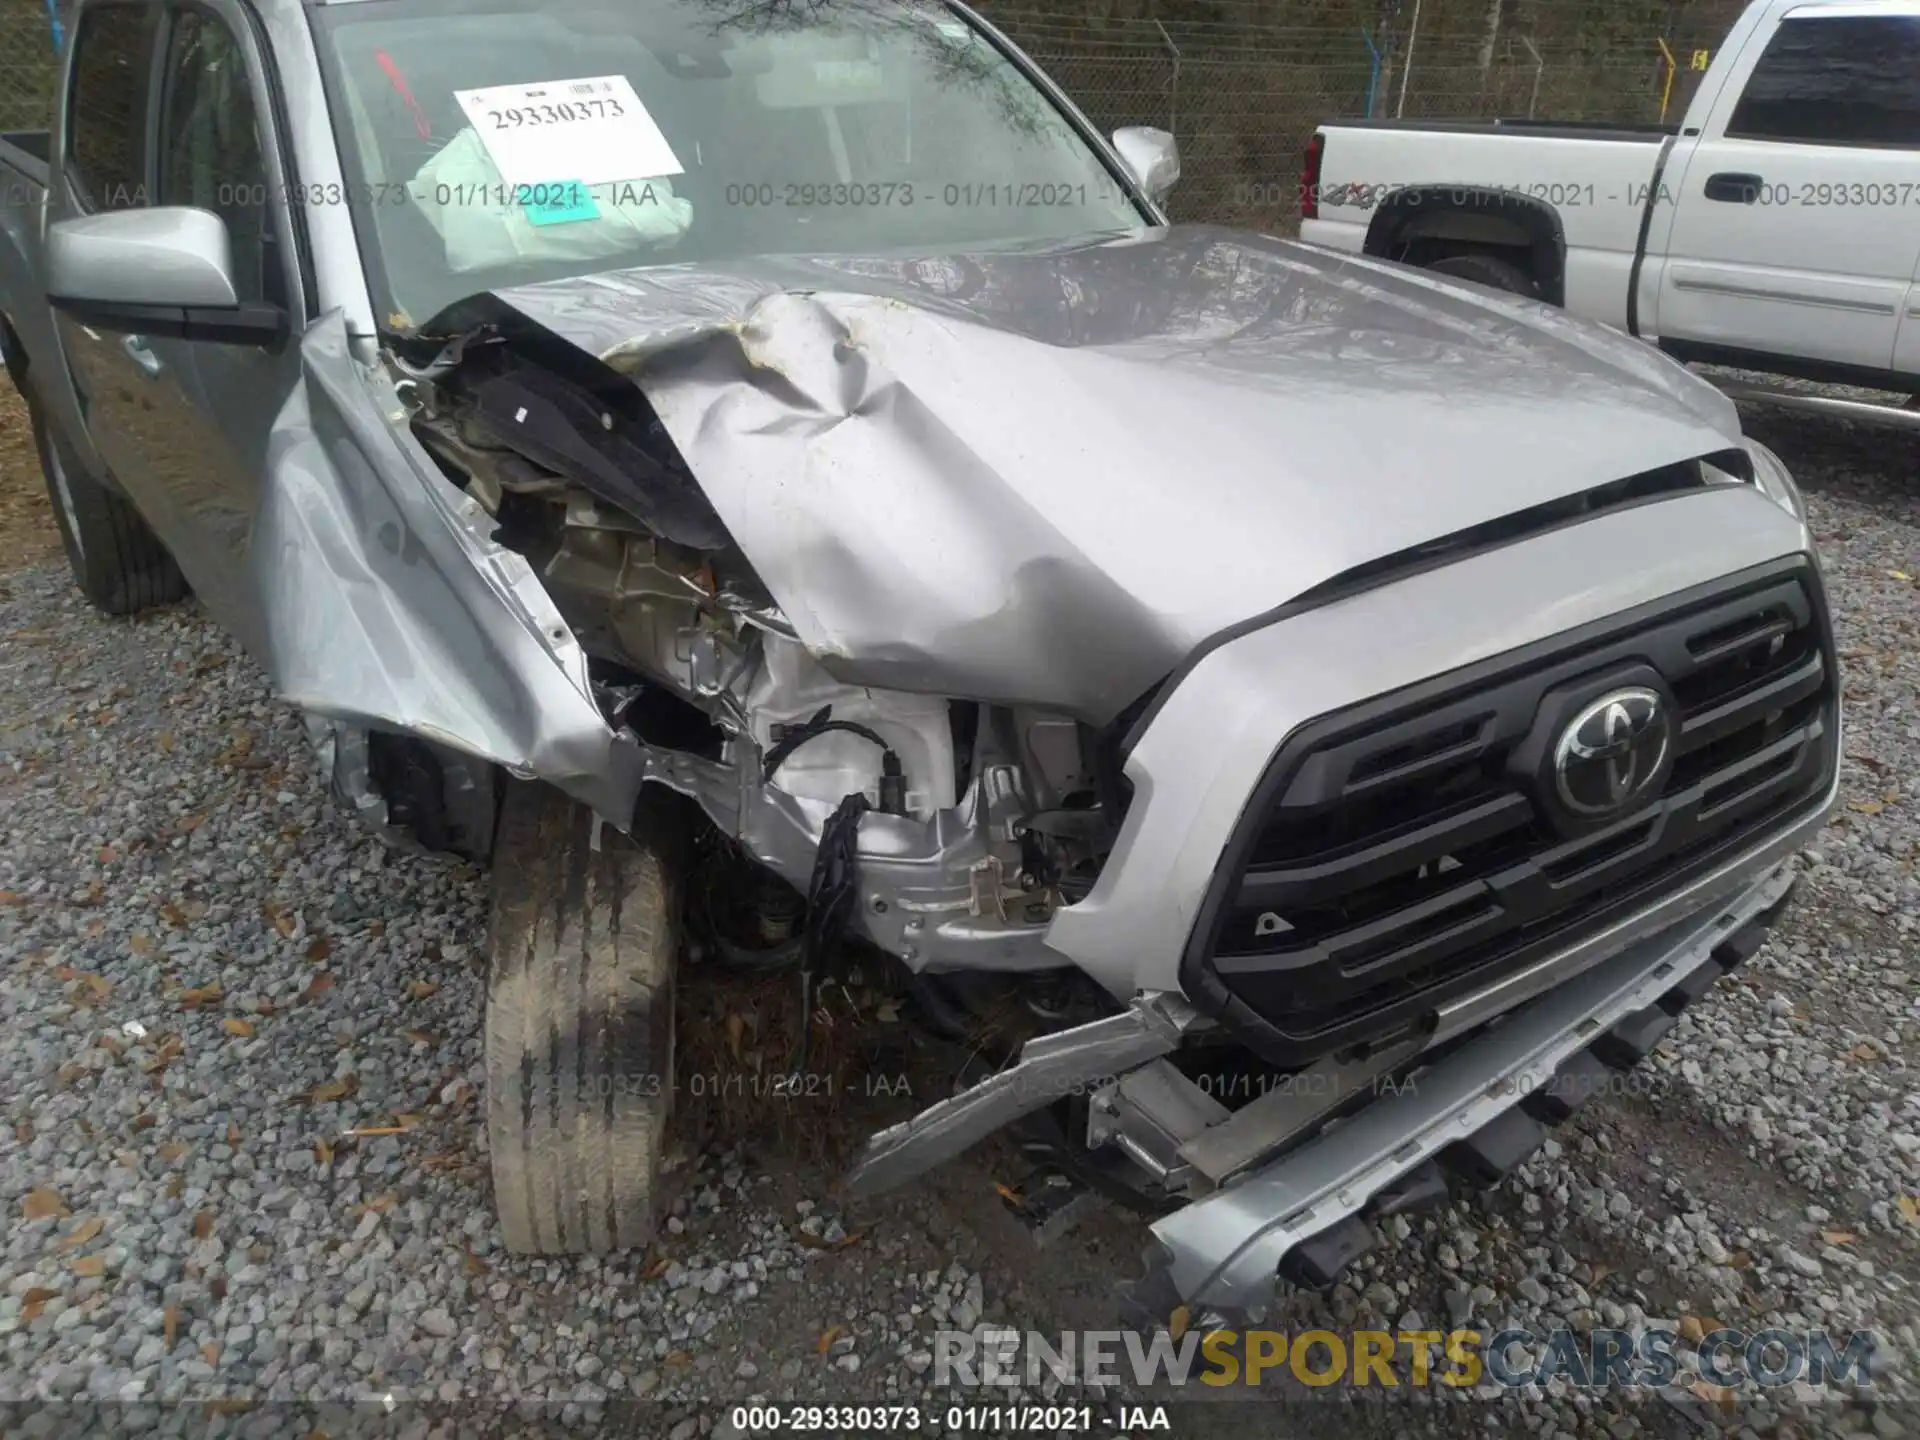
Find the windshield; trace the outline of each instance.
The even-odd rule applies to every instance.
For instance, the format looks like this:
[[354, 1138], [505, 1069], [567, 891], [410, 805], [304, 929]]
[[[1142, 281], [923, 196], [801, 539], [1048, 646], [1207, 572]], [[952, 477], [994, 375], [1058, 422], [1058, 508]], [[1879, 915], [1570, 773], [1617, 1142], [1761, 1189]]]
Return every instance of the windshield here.
[[459, 0], [372, 0], [314, 10], [361, 239], [395, 324], [412, 325], [473, 292], [598, 270], [778, 254], [823, 254], [1048, 240], [1139, 227], [1147, 220], [1086, 141], [1010, 59], [945, 5], [900, 0], [666, 0], [543, 0], [540, 5]]

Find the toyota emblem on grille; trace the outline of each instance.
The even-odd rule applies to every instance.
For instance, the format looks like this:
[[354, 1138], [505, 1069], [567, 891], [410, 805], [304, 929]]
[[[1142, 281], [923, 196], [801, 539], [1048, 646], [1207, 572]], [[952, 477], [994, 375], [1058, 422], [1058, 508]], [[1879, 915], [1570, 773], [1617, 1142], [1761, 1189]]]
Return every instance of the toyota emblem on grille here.
[[1553, 749], [1553, 775], [1558, 798], [1571, 812], [1586, 818], [1606, 817], [1627, 810], [1660, 781], [1671, 740], [1671, 725], [1666, 701], [1658, 691], [1643, 687], [1629, 687], [1607, 692], [1580, 710], [1562, 731]]

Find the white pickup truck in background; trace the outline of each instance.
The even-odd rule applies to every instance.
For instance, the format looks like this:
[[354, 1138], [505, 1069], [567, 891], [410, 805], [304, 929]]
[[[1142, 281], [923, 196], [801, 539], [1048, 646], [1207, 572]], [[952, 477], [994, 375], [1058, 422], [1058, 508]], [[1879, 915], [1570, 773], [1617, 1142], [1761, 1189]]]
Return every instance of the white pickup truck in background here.
[[1671, 128], [1499, 121], [1483, 123], [1345, 121], [1323, 124], [1309, 143], [1302, 177], [1301, 238], [1310, 243], [1400, 261], [1531, 296], [1626, 330], [1682, 360], [1895, 393], [1887, 406], [1767, 387], [1726, 386], [1730, 393], [1920, 426], [1920, 0], [1758, 0], [1743, 13], [1716, 54], [1679, 126]]

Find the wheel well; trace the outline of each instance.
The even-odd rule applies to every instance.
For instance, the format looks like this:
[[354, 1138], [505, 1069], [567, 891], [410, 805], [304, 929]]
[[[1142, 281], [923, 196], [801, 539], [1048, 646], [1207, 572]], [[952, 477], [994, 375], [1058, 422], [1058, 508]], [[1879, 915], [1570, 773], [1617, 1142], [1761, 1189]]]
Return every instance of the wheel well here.
[[1454, 187], [1430, 187], [1398, 190], [1378, 207], [1368, 230], [1364, 253], [1417, 266], [1448, 256], [1471, 253], [1491, 254], [1517, 265], [1539, 283], [1541, 298], [1554, 305], [1564, 304], [1565, 237], [1557, 211], [1535, 200], [1497, 191]]

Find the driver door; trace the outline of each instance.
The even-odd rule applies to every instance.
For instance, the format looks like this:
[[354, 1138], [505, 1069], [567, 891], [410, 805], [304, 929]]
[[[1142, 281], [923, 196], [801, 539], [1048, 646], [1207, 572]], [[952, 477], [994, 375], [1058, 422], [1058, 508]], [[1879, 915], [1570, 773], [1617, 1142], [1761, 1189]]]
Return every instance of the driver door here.
[[261, 51], [247, 12], [226, 0], [168, 6], [162, 44], [152, 149], [157, 204], [199, 207], [219, 215], [227, 227], [235, 288], [242, 304], [265, 302], [288, 313], [287, 339], [273, 346], [153, 337], [147, 344], [165, 369], [180, 372], [193, 398], [168, 436], [167, 451], [153, 461], [167, 509], [188, 537], [173, 550], [203, 601], [256, 657], [262, 654], [263, 634], [249, 566], [250, 533], [260, 497], [272, 424], [300, 380], [299, 334], [305, 325], [299, 270], [294, 251]]

